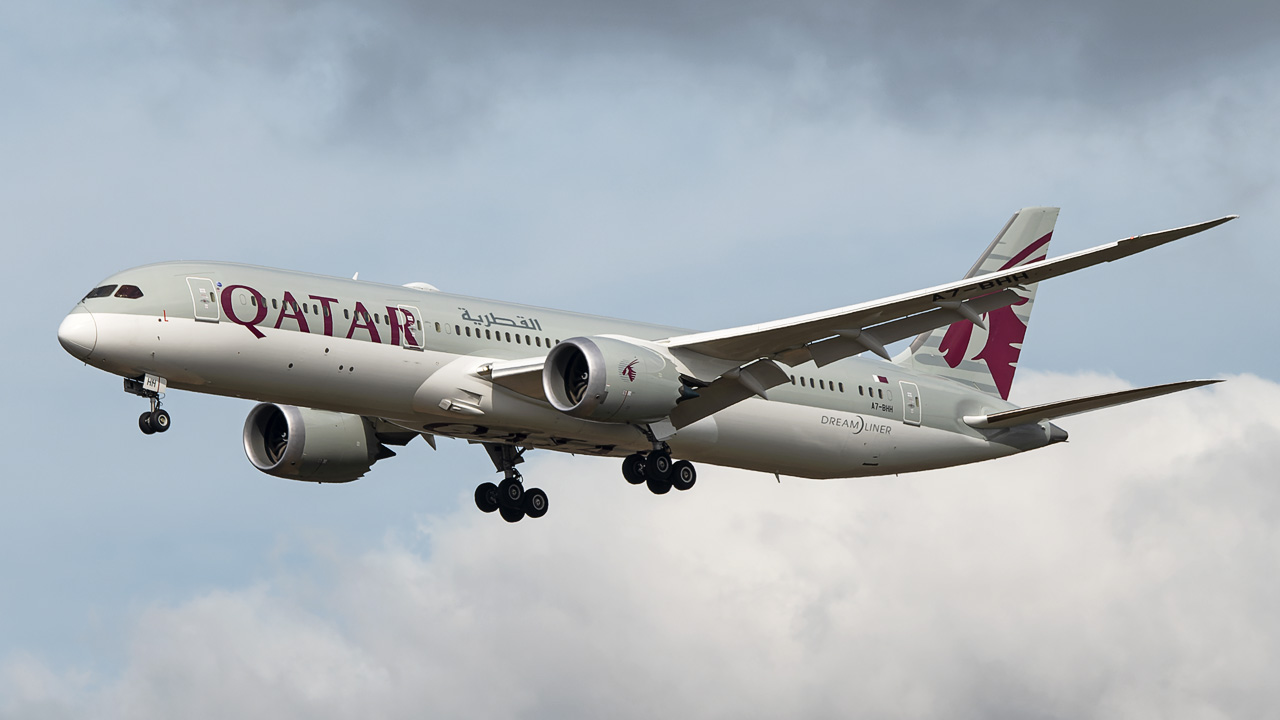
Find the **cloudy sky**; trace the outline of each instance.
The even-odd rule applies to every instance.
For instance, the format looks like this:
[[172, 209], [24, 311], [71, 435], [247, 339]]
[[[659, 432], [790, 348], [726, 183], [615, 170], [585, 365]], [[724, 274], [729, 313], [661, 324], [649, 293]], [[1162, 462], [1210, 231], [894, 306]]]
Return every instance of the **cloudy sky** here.
[[[1277, 266], [1280, 10], [1261, 2], [863, 2], [411, 2], [13, 0], [0, 5], [0, 219], [7, 273], [5, 454], [0, 519], [0, 718], [401, 717], [1256, 717], [1280, 704], [1272, 673], [1280, 658], [1279, 343], [1266, 305]], [[1194, 377], [1228, 378], [1212, 388], [1068, 420], [1071, 443], [997, 462], [912, 476], [820, 483], [703, 467], [696, 491], [659, 498], [621, 482], [616, 461], [532, 454], [524, 472], [552, 495], [548, 517], [511, 526], [475, 511], [470, 493], [493, 469], [482, 452], [459, 442], [416, 443], [356, 484], [319, 488], [255, 472], [238, 444], [248, 402], [172, 393], [173, 432], [146, 439], [135, 428], [143, 402], [120, 391], [119, 380], [75, 363], [54, 340], [59, 319], [97, 280], [127, 266], [180, 258], [226, 259], [397, 283], [425, 281], [451, 291], [708, 329], [786, 317], [958, 278], [1017, 207], [1059, 204], [1055, 254], [1236, 212], [1241, 220], [1147, 255], [1053, 281], [1042, 287], [1013, 399], [1025, 403]]]

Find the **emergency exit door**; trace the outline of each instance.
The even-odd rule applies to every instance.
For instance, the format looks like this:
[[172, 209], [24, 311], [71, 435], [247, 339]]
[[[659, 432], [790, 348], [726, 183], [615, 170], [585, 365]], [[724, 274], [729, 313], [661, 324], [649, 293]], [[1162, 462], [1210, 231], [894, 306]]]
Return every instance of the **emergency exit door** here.
[[194, 308], [194, 316], [197, 321], [218, 322], [220, 317], [220, 310], [214, 284], [211, 280], [204, 278], [188, 277], [187, 281], [192, 296]]
[[922, 410], [918, 387], [915, 383], [900, 381], [900, 386], [903, 396], [903, 422], [908, 425], [920, 426], [922, 417]]

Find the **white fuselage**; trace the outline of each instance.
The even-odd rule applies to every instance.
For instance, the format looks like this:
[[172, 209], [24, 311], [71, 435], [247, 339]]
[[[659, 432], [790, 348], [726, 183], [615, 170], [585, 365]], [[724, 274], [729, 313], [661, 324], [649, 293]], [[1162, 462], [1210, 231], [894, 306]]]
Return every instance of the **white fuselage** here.
[[[552, 346], [569, 337], [614, 334], [657, 342], [683, 330], [446, 294], [439, 292], [224, 263], [169, 263], [128, 270], [103, 282], [141, 287], [142, 298], [88, 298], [77, 305], [59, 333], [69, 351], [89, 364], [125, 377], [161, 376], [168, 387], [380, 418], [414, 431], [566, 452], [620, 456], [648, 449], [651, 441], [633, 424], [586, 421], [558, 411], [545, 400], [492, 383], [482, 372], [491, 363], [545, 356]], [[789, 369], [795, 381], [769, 390], [768, 399], [750, 398], [679, 430], [669, 441], [672, 454], [683, 459], [802, 477], [836, 478], [916, 471], [1000, 457], [1047, 444], [1024, 432], [1011, 440], [1006, 433], [971, 429], [960, 418], [1011, 408], [1011, 404], [941, 378], [909, 372], [897, 365], [855, 357], [817, 369], [811, 362]], [[903, 401], [909, 389], [915, 399], [912, 409]]]

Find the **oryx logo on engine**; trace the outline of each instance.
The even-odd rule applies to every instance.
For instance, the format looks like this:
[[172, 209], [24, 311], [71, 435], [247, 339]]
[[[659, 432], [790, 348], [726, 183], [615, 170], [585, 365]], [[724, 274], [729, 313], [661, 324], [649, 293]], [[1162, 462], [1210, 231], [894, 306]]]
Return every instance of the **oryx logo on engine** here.
[[639, 362], [638, 357], [629, 362], [620, 362], [619, 367], [619, 373], [630, 381], [634, 382], [637, 374], [636, 367]]

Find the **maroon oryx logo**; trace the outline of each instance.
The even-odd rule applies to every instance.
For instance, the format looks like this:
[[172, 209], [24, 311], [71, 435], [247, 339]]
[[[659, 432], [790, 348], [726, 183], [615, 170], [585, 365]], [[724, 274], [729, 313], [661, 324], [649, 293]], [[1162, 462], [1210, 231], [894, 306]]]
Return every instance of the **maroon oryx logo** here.
[[619, 373], [634, 383], [637, 374], [636, 367], [639, 361], [638, 358], [628, 362], [621, 362], [619, 366]]

